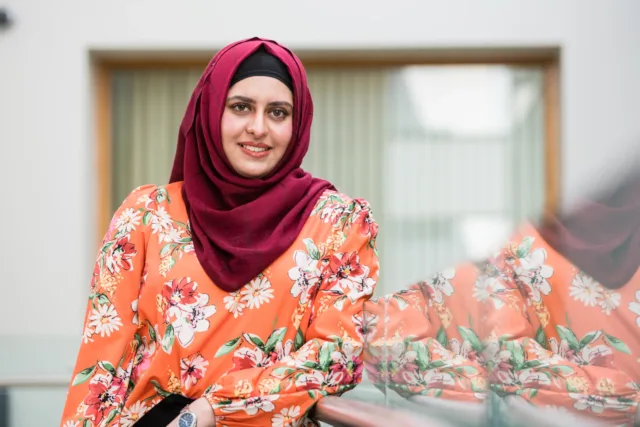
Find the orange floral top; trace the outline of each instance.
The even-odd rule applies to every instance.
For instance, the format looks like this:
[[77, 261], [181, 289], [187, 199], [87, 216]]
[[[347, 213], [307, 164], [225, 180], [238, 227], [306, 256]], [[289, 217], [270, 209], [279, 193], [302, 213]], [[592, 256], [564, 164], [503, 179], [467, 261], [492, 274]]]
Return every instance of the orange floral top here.
[[640, 272], [627, 284], [619, 289], [607, 289], [550, 247], [532, 226], [526, 226], [512, 240], [493, 262], [487, 265], [473, 285], [472, 294], [481, 304], [485, 328], [484, 334], [491, 388], [501, 395], [515, 394], [538, 406], [597, 419], [607, 425], [633, 425], [640, 396]]
[[315, 402], [324, 395], [343, 393], [360, 382], [363, 369], [363, 304], [374, 292], [379, 268], [375, 244], [377, 225], [365, 200], [349, 198], [334, 191], [326, 191], [319, 200], [296, 242], [269, 267], [238, 291], [229, 293], [216, 287], [202, 269], [194, 252], [187, 213], [181, 195], [182, 183], [174, 183], [164, 187], [144, 186], [133, 191], [116, 212], [99, 251], [93, 274], [81, 346], [61, 422], [61, 426], [130, 426], [168, 394], [178, 393], [194, 399], [205, 396], [212, 405], [219, 426], [287, 426], [304, 419]]

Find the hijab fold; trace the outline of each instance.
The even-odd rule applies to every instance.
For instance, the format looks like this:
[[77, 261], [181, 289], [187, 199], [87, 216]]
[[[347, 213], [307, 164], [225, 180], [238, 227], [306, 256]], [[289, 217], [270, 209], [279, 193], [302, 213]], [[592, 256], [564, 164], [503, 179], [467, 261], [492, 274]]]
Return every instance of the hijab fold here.
[[547, 218], [540, 228], [540, 234], [551, 246], [583, 271], [608, 288], [620, 288], [630, 281], [640, 267], [640, 172], [637, 170], [600, 195], [587, 201], [570, 213]]
[[[329, 182], [315, 178], [301, 168], [302, 161], [308, 149], [313, 113], [313, 105], [303, 65], [294, 53], [273, 41], [257, 38], [251, 38], [234, 43], [222, 49], [209, 63], [194, 90], [180, 127], [177, 150], [170, 179], [170, 183], [183, 181], [182, 194], [188, 213], [196, 256], [205, 271], [215, 285], [228, 292], [237, 291], [260, 273], [281, 255], [295, 242], [318, 199], [325, 190], [334, 188]], [[261, 47], [278, 59], [286, 66], [292, 80], [294, 104], [292, 138], [282, 159], [268, 176], [258, 179], [244, 178], [236, 173], [224, 154], [221, 138], [221, 122], [229, 86], [236, 71], [242, 62]]]

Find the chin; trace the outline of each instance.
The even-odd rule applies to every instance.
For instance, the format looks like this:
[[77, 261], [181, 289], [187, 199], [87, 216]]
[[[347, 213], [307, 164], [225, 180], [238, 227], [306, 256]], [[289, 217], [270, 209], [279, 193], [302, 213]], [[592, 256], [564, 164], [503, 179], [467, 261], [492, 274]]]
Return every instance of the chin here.
[[243, 177], [253, 179], [258, 179], [263, 177], [267, 175], [270, 171], [271, 170], [264, 170], [248, 169], [238, 168], [240, 169], [236, 169], [236, 173], [237, 173]]

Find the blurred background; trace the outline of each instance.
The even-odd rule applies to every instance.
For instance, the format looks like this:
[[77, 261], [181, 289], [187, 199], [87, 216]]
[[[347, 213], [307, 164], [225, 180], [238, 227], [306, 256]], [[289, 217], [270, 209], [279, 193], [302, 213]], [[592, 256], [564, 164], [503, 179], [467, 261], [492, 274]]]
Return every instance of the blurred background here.
[[310, 172], [333, 181], [342, 192], [369, 200], [380, 226], [379, 247], [381, 262], [380, 295], [399, 290], [458, 260], [477, 257], [505, 237], [524, 219], [563, 209], [617, 170], [640, 138], [640, 25], [640, 3], [634, 0], [602, 1], [399, 0], [377, 4], [358, 0], [313, 2], [236, 2], [145, 0], [80, 1], [4, 0], [0, 6], [0, 92], [0, 177], [2, 181], [2, 296], [0, 300], [0, 395], [0, 426], [53, 426], [58, 423], [81, 335], [81, 326], [96, 249], [114, 209], [136, 185], [168, 182], [181, 118], [192, 90], [209, 59], [226, 43], [253, 36], [275, 39], [295, 50], [306, 65], [316, 110], [311, 148], [304, 165]]

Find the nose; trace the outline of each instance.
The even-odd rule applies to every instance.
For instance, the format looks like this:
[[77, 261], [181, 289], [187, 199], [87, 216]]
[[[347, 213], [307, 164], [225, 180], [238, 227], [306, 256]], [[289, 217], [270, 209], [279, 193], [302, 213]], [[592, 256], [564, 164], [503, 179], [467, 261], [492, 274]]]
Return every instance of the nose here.
[[248, 124], [247, 129], [247, 133], [254, 135], [255, 138], [259, 139], [265, 137], [268, 131], [263, 114], [255, 114], [252, 118]]

